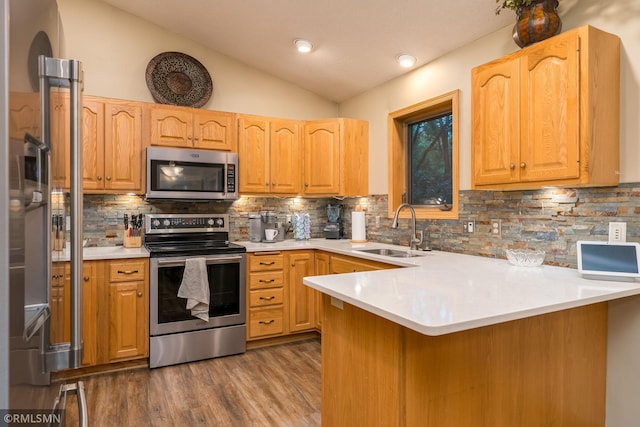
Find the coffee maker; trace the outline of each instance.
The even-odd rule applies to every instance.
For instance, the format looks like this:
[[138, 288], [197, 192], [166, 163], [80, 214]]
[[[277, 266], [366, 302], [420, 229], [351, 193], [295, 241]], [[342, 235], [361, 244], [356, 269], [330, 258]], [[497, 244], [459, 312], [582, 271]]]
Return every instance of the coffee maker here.
[[264, 211], [260, 211], [261, 225], [261, 242], [266, 243], [271, 243], [283, 241], [285, 237], [286, 230], [284, 222], [279, 219], [278, 214], [274, 211], [262, 210]]
[[344, 236], [344, 230], [343, 226], [342, 213], [343, 205], [339, 204], [327, 204], [327, 215], [328, 221], [324, 228], [324, 234], [326, 239], [342, 239]]

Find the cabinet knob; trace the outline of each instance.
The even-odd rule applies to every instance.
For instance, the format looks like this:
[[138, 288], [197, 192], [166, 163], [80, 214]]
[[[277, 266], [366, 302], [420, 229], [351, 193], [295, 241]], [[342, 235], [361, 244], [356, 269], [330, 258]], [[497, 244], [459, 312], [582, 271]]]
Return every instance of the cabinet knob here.
[[305, 184], [305, 187], [307, 187], [309, 186], [309, 184], [305, 182], [304, 186]]
[[526, 167], [526, 163], [525, 162], [521, 162], [520, 166], [521, 168], [525, 168]]
[[100, 181], [102, 180], [102, 176], [97, 176], [97, 180]]
[[263, 321], [262, 320], [257, 323], [264, 325], [268, 325], [274, 323], [275, 320], [273, 319], [269, 319], [271, 320]]
[[199, 137], [195, 136], [197, 137], [194, 137], [194, 140], [197, 141], [199, 140]]
[[111, 176], [108, 176], [106, 177], [107, 181], [111, 181]]
[[88, 277], [90, 276], [84, 276], [83, 279], [85, 282], [88, 282], [90, 278]]
[[138, 297], [142, 297], [143, 296], [143, 292], [142, 291], [138, 291], [137, 295]]
[[510, 164], [510, 168], [511, 170], [515, 169], [515, 164], [513, 163]]

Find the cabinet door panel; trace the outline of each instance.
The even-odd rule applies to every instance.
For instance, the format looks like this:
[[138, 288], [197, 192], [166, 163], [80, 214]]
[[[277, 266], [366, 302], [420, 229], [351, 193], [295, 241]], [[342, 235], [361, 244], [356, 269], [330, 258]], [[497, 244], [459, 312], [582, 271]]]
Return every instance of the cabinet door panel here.
[[145, 333], [144, 282], [125, 282], [123, 283], [111, 283], [109, 291], [110, 330], [109, 335], [109, 356], [110, 360], [139, 356], [145, 353], [145, 342], [148, 338]]
[[106, 104], [105, 108], [107, 112], [105, 126], [105, 136], [106, 140], [105, 149], [105, 189], [129, 191], [137, 191], [141, 190], [142, 148], [142, 127], [142, 109], [139, 105], [117, 104]]
[[316, 295], [313, 289], [303, 284], [303, 277], [314, 275], [315, 268], [314, 263], [314, 256], [312, 252], [305, 253], [289, 254], [289, 270], [288, 280], [290, 292], [289, 305], [289, 328], [290, 332], [294, 332], [307, 330], [315, 328], [316, 324], [315, 316], [316, 306]]
[[150, 136], [150, 144], [156, 146], [179, 147], [192, 147], [193, 115], [191, 111], [165, 108], [151, 107], [149, 115], [148, 125], [150, 126], [150, 131], [146, 133]]
[[580, 107], [578, 35], [559, 38], [556, 43], [549, 43], [531, 49], [529, 54], [522, 59], [521, 70], [521, 80], [528, 83], [522, 89], [521, 127], [523, 148], [521, 154], [521, 181], [540, 181], [573, 178], [579, 177], [579, 127]]
[[241, 118], [239, 121], [239, 180], [239, 191], [246, 193], [267, 193], [269, 190], [269, 178], [270, 174], [269, 161], [269, 122], [265, 119]]
[[519, 89], [519, 60], [512, 60], [498, 64], [493, 64], [489, 67], [475, 69], [473, 73], [473, 109], [472, 114], [473, 152], [472, 156], [474, 179], [475, 184], [487, 184], [517, 182], [519, 178], [519, 167], [517, 167], [519, 156]]
[[340, 188], [340, 127], [338, 121], [318, 121], [305, 123], [304, 140], [304, 157], [305, 161], [304, 178], [304, 194], [339, 194]]
[[299, 194], [300, 188], [302, 166], [300, 132], [300, 127], [299, 122], [284, 120], [271, 120], [271, 126], [270, 149], [270, 170], [271, 184], [270, 182], [271, 193], [284, 194]]
[[202, 112], [194, 115], [194, 148], [229, 151], [236, 151], [235, 136], [235, 117], [233, 113], [215, 112], [208, 113]]
[[86, 190], [99, 190], [104, 188], [104, 160], [102, 156], [104, 152], [104, 103], [100, 101], [87, 99], [83, 99], [82, 129], [83, 151], [83, 188]]

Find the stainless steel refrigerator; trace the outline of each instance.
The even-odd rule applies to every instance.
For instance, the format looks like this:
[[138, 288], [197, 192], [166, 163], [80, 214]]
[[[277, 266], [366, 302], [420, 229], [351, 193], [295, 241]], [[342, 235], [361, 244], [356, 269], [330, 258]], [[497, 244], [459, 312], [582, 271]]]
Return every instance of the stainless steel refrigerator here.
[[[50, 386], [51, 372], [81, 366], [82, 356], [82, 178], [80, 121], [82, 81], [83, 74], [80, 61], [56, 59], [62, 47], [62, 30], [55, 0], [0, 0], [0, 28], [2, 64], [0, 76], [0, 222], [0, 409], [3, 415], [1, 423], [11, 422], [11, 415], [20, 414], [28, 420], [63, 421], [64, 407], [69, 394], [69, 402], [78, 401], [78, 418], [81, 424], [87, 424], [87, 408], [83, 382], [79, 382]], [[66, 303], [52, 307], [52, 278], [68, 262], [70, 267]], [[52, 336], [51, 324], [56, 317], [68, 325], [68, 342]], [[46, 417], [47, 412], [56, 417]]]

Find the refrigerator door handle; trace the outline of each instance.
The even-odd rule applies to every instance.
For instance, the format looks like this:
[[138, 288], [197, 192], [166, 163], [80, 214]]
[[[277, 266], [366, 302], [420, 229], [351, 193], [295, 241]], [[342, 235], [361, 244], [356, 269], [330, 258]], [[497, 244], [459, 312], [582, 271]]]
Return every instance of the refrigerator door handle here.
[[59, 393], [54, 402], [54, 405], [52, 409], [52, 413], [62, 415], [60, 419], [60, 427], [65, 425], [64, 419], [65, 409], [66, 411], [67, 395], [70, 393], [75, 393], [77, 398], [78, 410], [78, 427], [88, 427], [88, 419], [87, 404], [85, 390], [85, 386], [83, 381], [78, 381], [77, 383], [63, 384], [60, 387]]
[[[51, 146], [50, 101], [50, 91], [52, 87], [68, 87], [70, 95], [70, 150], [71, 154], [70, 165], [71, 184], [70, 201], [71, 225], [70, 257], [71, 275], [70, 315], [71, 337], [69, 345], [62, 349], [58, 346], [47, 350], [46, 361], [47, 370], [56, 370], [68, 368], [79, 368], [82, 363], [83, 344], [82, 339], [82, 284], [83, 260], [82, 235], [83, 231], [82, 150], [81, 120], [82, 104], [81, 95], [83, 82], [82, 65], [80, 61], [52, 58], [40, 55], [39, 60], [39, 68], [41, 95], [42, 135], [43, 144]], [[51, 213], [49, 209], [49, 218]]]

